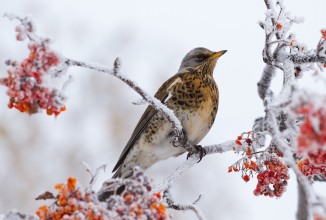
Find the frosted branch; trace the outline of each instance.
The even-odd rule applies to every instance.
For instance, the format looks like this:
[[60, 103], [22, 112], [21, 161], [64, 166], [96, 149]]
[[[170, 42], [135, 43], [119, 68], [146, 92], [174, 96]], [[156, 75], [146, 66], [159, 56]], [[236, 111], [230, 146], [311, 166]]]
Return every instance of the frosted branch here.
[[172, 198], [172, 196], [169, 190], [165, 190], [163, 196], [168, 206], [168, 208], [174, 209], [180, 211], [185, 211], [190, 210], [194, 212], [199, 220], [205, 220], [204, 216], [203, 215], [199, 208], [194, 204], [192, 204], [184, 205], [175, 203], [175, 202]]
[[275, 67], [268, 65], [266, 65], [263, 71], [262, 76], [260, 80], [257, 85], [258, 87], [258, 91], [259, 97], [263, 100], [265, 99], [266, 95], [270, 94], [271, 96], [271, 90], [269, 90], [272, 80], [275, 75]]
[[139, 94], [146, 102], [152, 106], [166, 118], [170, 123], [172, 127], [175, 137], [174, 141], [180, 143], [188, 149], [186, 150], [191, 150], [192, 146], [187, 140], [181, 124], [179, 120], [175, 115], [173, 111], [167, 107], [154, 97], [150, 95], [146, 92], [139, 86], [136, 83], [129, 79], [120, 72], [120, 59], [116, 58], [113, 69], [107, 67], [96, 63], [84, 62], [71, 59], [67, 59], [65, 62], [67, 66], [76, 66], [85, 68], [105, 73], [112, 75], [116, 77], [122, 81]]
[[312, 55], [308, 55], [304, 54], [306, 55], [290, 55], [289, 58], [293, 63], [298, 64], [317, 63], [326, 63], [326, 57], [319, 56], [314, 54]]
[[[172, 187], [173, 184], [178, 180], [192, 167], [197, 164], [197, 162], [200, 158], [198, 154], [193, 154], [195, 155], [190, 156], [190, 158], [182, 163], [177, 169], [162, 181], [162, 183], [158, 184], [153, 191], [160, 192], [164, 191]], [[206, 155], [218, 153], [223, 153], [231, 150], [234, 145], [234, 141], [228, 141], [221, 144], [207, 146], [203, 147], [206, 153]]]
[[[295, 128], [296, 120], [284, 109], [292, 102], [294, 88], [296, 88], [296, 79], [301, 73], [308, 70], [314, 70], [318, 66], [325, 64], [326, 58], [324, 54], [325, 41], [322, 39], [315, 50], [309, 50], [295, 40], [293, 34], [287, 34], [293, 23], [299, 23], [303, 20], [291, 16], [286, 12], [282, 1], [264, 0], [267, 9], [265, 22], [260, 22], [260, 26], [265, 30], [265, 45], [263, 53], [263, 59], [266, 64], [261, 78], [258, 84], [258, 93], [260, 97], [264, 102], [265, 110], [266, 114], [262, 121], [263, 132], [267, 132], [272, 136], [271, 144], [277, 147], [283, 154], [283, 160], [294, 172], [297, 177], [299, 190], [297, 220], [306, 219], [312, 219], [312, 209], [316, 206], [322, 207], [325, 213], [325, 205], [316, 194], [308, 178], [300, 170], [294, 156], [296, 147], [293, 140], [296, 135]], [[276, 72], [276, 68], [283, 70], [283, 86], [279, 94], [275, 98], [270, 88], [271, 83]]]
[[300, 182], [298, 180], [298, 203], [297, 212], [296, 216], [297, 220], [304, 220], [308, 219], [309, 213], [310, 213], [309, 209], [309, 205], [307, 200], [307, 196]]

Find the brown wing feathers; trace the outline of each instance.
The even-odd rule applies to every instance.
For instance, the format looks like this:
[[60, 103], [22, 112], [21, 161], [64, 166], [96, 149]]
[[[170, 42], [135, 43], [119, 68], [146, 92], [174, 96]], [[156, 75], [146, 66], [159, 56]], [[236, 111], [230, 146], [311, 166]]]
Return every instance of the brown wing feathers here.
[[[112, 172], [116, 171], [121, 167], [125, 160], [132, 147], [138, 139], [148, 124], [151, 119], [157, 112], [152, 106], [148, 106], [147, 108], [140, 119], [133, 132], [131, 137], [125, 147], [119, 159]], [[176, 78], [180, 77], [180, 74], [176, 74], [164, 83], [159, 89], [155, 95], [155, 97], [163, 103], [168, 96], [168, 92], [167, 89], [176, 79]], [[117, 177], [116, 173], [113, 177]]]

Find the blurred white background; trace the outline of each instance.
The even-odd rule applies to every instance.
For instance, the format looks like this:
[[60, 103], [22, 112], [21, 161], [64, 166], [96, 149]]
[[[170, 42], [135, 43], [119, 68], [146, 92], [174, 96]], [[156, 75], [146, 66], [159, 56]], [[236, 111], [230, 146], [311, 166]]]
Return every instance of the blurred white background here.
[[[111, 66], [116, 56], [123, 56], [123, 73], [153, 94], [162, 83], [176, 72], [184, 55], [191, 49], [201, 46], [217, 51], [224, 49], [229, 51], [219, 61], [215, 70], [215, 78], [219, 86], [220, 94], [220, 106], [215, 124], [201, 144], [206, 145], [234, 139], [241, 133], [250, 130], [255, 118], [263, 115], [263, 106], [257, 94], [256, 84], [260, 77], [264, 65], [261, 54], [264, 41], [264, 34], [257, 22], [264, 19], [265, 6], [264, 1], [208, 0], [201, 1], [179, 0], [154, 1], [146, 0], [133, 1], [79, 0], [9, 0], [0, 0], [0, 15], [7, 13], [14, 13], [21, 16], [30, 15], [35, 19], [39, 33], [54, 38], [53, 48], [67, 57], [88, 61], [95, 61], [105, 65]], [[56, 119], [45, 114], [29, 116], [7, 108], [8, 99], [5, 87], [0, 87], [0, 214], [14, 208], [23, 212], [32, 213], [44, 202], [33, 201], [35, 197], [47, 190], [55, 191], [52, 186], [56, 183], [65, 182], [67, 177], [72, 176], [77, 177], [82, 185], [86, 185], [90, 179], [81, 161], [87, 162], [94, 169], [103, 164], [108, 163], [108, 171], [101, 176], [102, 180], [111, 176], [110, 172], [146, 106], [135, 106], [130, 102], [139, 99], [138, 95], [118, 80], [110, 76], [82, 69], [73, 68], [68, 71], [75, 79], [66, 92], [69, 97], [66, 111]], [[296, 208], [296, 182], [293, 173], [286, 193], [280, 199], [275, 199], [253, 196], [256, 180], [246, 183], [241, 180], [240, 174], [227, 174], [227, 167], [239, 158], [231, 152], [226, 154], [208, 156], [184, 176], [173, 189], [176, 200], [185, 203], [189, 203], [195, 200], [199, 194], [203, 195], [199, 205], [208, 219], [294, 219]], [[320, 37], [320, 29], [326, 28], [326, 0], [284, 0], [285, 4], [292, 14], [305, 17], [305, 23], [295, 26], [292, 30], [300, 41], [304, 42], [310, 47], [315, 47]], [[6, 76], [5, 60], [10, 58], [20, 60], [27, 54], [26, 44], [15, 41], [15, 23], [0, 17], [0, 77]], [[185, 155], [155, 165], [148, 172], [157, 183], [185, 160]], [[175, 219], [196, 219], [192, 212], [172, 212]], [[277, 91], [280, 87], [282, 80], [279, 73], [272, 87]], [[311, 74], [306, 74], [302, 80], [304, 85], [311, 85]], [[96, 187], [100, 187], [100, 180]]]

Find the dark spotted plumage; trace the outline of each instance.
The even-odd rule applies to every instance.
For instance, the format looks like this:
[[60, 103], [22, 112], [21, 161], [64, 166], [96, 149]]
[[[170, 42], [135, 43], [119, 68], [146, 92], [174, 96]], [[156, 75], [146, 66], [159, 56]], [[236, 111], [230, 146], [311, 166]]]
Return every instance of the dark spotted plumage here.
[[[208, 132], [214, 122], [218, 107], [219, 95], [218, 88], [213, 77], [213, 72], [217, 59], [227, 51], [213, 52], [204, 48], [196, 48], [188, 53], [182, 61], [179, 71], [162, 85], [154, 96], [172, 110], [181, 122], [184, 129], [190, 142], [195, 145], [199, 143]], [[171, 142], [173, 135], [170, 123], [159, 113], [153, 107], [149, 106], [145, 111], [137, 125], [133, 133], [113, 170], [117, 172], [112, 176], [125, 178], [129, 176], [133, 167], [137, 165], [144, 169], [161, 160], [174, 156], [178, 156], [186, 151], [184, 147], [174, 147]]]

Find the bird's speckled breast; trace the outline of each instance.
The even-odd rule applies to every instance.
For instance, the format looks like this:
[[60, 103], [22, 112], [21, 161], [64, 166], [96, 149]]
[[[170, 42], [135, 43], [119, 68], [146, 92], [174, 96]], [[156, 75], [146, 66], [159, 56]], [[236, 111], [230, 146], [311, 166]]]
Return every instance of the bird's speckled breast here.
[[173, 109], [176, 115], [180, 120], [188, 136], [189, 141], [194, 144], [198, 144], [208, 132], [214, 122], [218, 107], [219, 96], [218, 92], [218, 88], [212, 75], [206, 74], [203, 75], [196, 73], [185, 74], [182, 79], [173, 86], [170, 87], [171, 97], [166, 104], [169, 108]]

